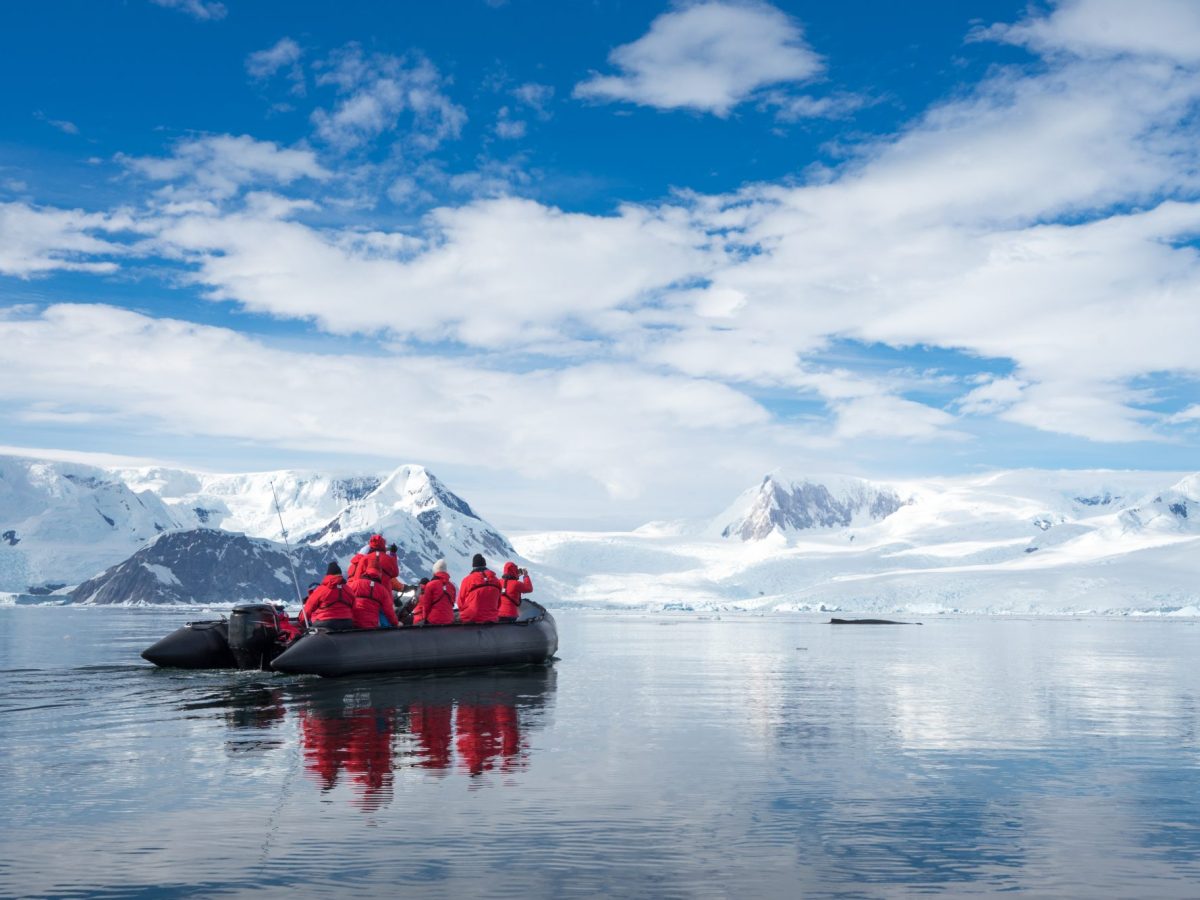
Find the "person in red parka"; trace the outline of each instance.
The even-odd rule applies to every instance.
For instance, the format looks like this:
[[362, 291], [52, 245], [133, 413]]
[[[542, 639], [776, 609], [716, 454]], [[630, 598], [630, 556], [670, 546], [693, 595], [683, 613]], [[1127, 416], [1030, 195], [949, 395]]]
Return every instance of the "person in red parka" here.
[[494, 572], [487, 568], [485, 558], [480, 554], [475, 554], [472, 561], [472, 571], [463, 580], [459, 589], [458, 599], [461, 623], [489, 623], [498, 621], [501, 585]]
[[526, 569], [517, 567], [514, 562], [509, 561], [504, 564], [501, 582], [501, 595], [499, 609], [499, 621], [510, 622], [517, 620], [522, 594], [531, 593], [533, 589], [530, 577]]
[[439, 560], [434, 564], [432, 577], [426, 585], [413, 612], [413, 621], [415, 625], [425, 624], [430, 625], [448, 625], [454, 623], [454, 604], [456, 596], [456, 589], [448, 574], [445, 560]]
[[386, 540], [380, 535], [372, 535], [366, 552], [355, 556], [351, 563], [351, 577], [347, 585], [354, 598], [353, 620], [356, 628], [398, 627], [399, 621], [394, 605], [391, 580], [398, 577], [399, 571], [396, 556], [387, 552]]
[[304, 605], [303, 616], [308, 622], [332, 630], [344, 630], [354, 627], [354, 596], [349, 590], [338, 563], [334, 561], [329, 564], [325, 578], [309, 595]]

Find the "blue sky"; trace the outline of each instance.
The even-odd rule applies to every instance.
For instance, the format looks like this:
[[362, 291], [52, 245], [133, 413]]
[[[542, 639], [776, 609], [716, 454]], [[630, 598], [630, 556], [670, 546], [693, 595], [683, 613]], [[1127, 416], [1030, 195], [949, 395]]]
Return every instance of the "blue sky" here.
[[424, 462], [500, 523], [622, 522], [714, 512], [769, 468], [886, 478], [1019, 466], [1195, 469], [1200, 432], [1197, 100], [1200, 96], [1200, 8], [1186, 0], [934, 3], [593, 2], [279, 3], [234, 0], [10, 3], [0, 14], [0, 114], [0, 355], [0, 445], [124, 456], [226, 470], [298, 465], [349, 470]]

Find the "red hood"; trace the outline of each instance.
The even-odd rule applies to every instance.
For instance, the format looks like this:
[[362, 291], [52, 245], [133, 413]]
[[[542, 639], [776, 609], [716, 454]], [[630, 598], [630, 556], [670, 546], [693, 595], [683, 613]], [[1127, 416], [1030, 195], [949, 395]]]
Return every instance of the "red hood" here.
[[503, 570], [503, 575], [511, 577], [516, 577], [518, 574], [518, 568], [515, 563], [510, 561], [505, 563]]

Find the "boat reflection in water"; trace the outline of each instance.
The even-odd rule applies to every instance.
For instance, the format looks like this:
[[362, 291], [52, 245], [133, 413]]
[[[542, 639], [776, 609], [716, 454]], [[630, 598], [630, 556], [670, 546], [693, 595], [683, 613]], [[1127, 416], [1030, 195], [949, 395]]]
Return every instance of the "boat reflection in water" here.
[[505, 774], [520, 771], [528, 765], [528, 732], [542, 723], [555, 687], [555, 673], [552, 665], [518, 669], [420, 677], [398, 677], [347, 684], [337, 681], [315, 683], [304, 697], [298, 697], [300, 731], [306, 775], [326, 792], [347, 781], [353, 785], [358, 804], [365, 810], [376, 809], [392, 800], [395, 771], [404, 767], [442, 776], [457, 772], [473, 778], [492, 771]]

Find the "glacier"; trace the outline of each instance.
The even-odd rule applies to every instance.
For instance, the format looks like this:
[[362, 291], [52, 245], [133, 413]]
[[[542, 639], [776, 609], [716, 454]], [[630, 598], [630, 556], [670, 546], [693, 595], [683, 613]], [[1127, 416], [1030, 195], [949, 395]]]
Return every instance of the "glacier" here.
[[558, 592], [583, 605], [709, 611], [915, 613], [1200, 615], [1200, 474], [1154, 472], [1010, 470], [975, 476], [882, 483], [840, 476], [801, 478], [773, 472], [710, 522], [655, 522], [631, 532], [526, 532], [512, 535], [516, 550], [542, 568]]

